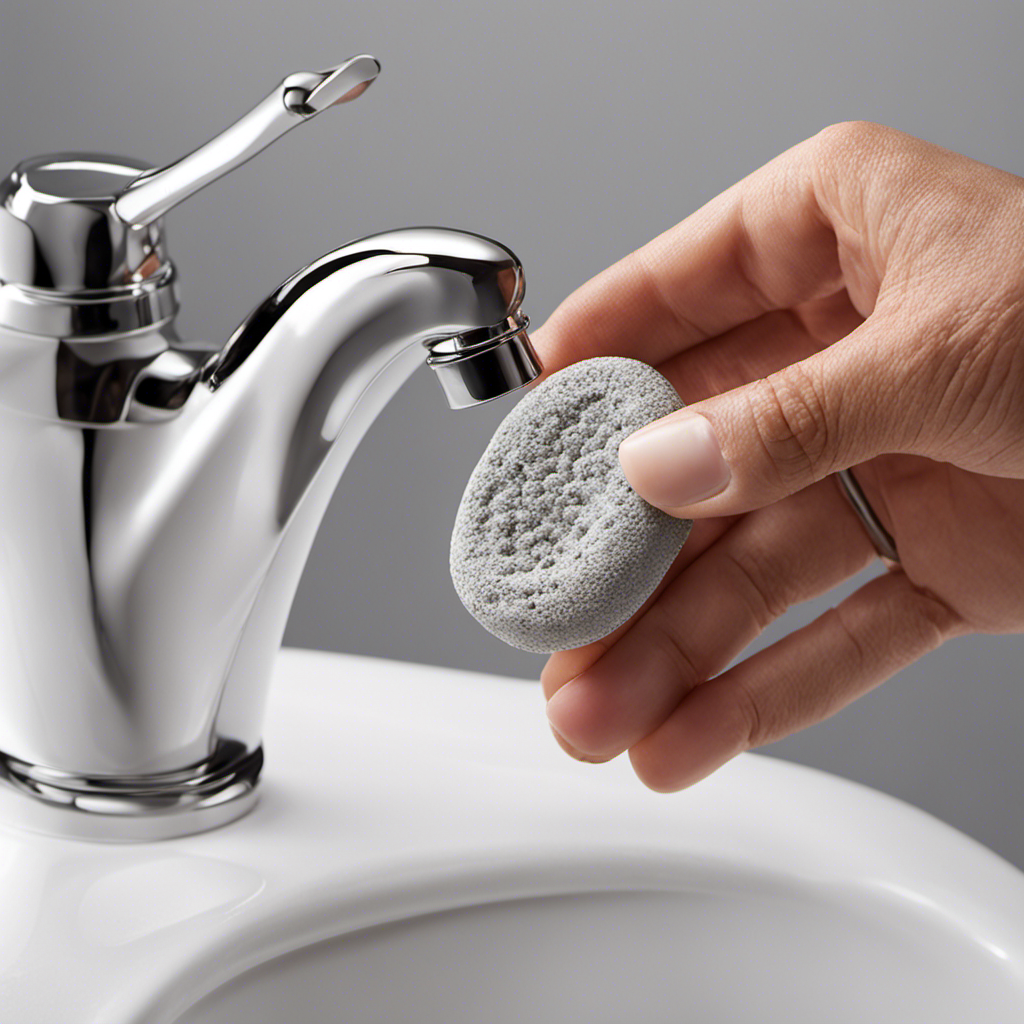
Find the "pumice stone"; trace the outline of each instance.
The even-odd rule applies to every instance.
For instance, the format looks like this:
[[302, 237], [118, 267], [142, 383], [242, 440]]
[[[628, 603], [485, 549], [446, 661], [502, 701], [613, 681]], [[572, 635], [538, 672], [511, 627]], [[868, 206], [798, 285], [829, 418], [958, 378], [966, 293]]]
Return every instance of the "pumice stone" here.
[[455, 521], [449, 562], [455, 588], [466, 609], [489, 631], [512, 646], [531, 652], [551, 652], [579, 647], [608, 635], [631, 617], [656, 589], [685, 541], [693, 522], [674, 518], [644, 501], [629, 485], [618, 462], [618, 446], [625, 437], [654, 420], [683, 407], [669, 380], [644, 362], [622, 357], [597, 357], [563, 368], [528, 393], [501, 423], [468, 481]]

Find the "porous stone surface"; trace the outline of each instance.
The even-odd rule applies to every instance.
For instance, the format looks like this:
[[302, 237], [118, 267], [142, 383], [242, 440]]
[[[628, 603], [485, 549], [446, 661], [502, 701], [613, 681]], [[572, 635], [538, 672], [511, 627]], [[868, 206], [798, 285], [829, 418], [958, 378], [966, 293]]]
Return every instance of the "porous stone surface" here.
[[579, 362], [559, 371], [528, 393], [501, 423], [468, 481], [453, 527], [450, 564], [455, 589], [468, 611], [489, 631], [512, 646], [536, 653], [576, 648], [610, 634], [638, 610], [662, 580], [689, 533], [691, 521], [674, 518], [645, 502], [629, 485], [618, 462], [618, 444], [633, 431], [683, 406], [672, 385], [648, 364], [622, 357], [599, 357]]

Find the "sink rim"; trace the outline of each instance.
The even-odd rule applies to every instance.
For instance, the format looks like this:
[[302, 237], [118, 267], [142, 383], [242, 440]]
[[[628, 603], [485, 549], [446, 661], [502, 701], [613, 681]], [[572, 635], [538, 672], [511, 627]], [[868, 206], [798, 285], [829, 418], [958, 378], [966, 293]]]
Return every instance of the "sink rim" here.
[[[49, 978], [48, 998], [66, 1014], [110, 1024], [170, 1024], [201, 998], [258, 964], [324, 939], [440, 910], [539, 896], [601, 891], [656, 891], [725, 870], [791, 881], [812, 888], [858, 881], [899, 898], [932, 901], [961, 931], [1001, 950], [1024, 988], [1024, 874], [978, 843], [907, 803], [824, 772], [748, 753], [689, 791], [665, 796], [644, 789], [622, 758], [604, 765], [581, 764], [566, 757], [549, 736], [537, 683], [357, 656], [286, 650], [279, 658], [267, 716], [265, 794], [253, 813], [225, 828], [185, 838], [126, 847], [91, 844], [0, 830], [0, 896], [12, 896], [0, 918], [0, 946], [16, 952], [0, 959], [0, 998], [28, 1023], [38, 979]], [[206, 883], [204, 901], [189, 903]]]

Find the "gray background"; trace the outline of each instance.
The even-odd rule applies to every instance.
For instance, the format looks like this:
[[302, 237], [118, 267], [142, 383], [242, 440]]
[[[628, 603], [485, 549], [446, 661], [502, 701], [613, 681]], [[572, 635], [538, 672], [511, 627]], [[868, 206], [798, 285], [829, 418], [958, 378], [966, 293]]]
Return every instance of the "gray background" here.
[[[63, 149], [99, 150], [163, 163], [217, 132], [293, 69], [324, 67], [358, 51], [373, 52], [385, 65], [379, 83], [360, 101], [292, 134], [258, 159], [187, 203], [169, 218], [170, 249], [181, 273], [184, 334], [224, 339], [245, 313], [286, 275], [351, 237], [406, 224], [446, 224], [491, 234], [516, 250], [528, 268], [527, 310], [538, 325], [572, 289], [789, 145], [840, 119], [865, 118], [886, 123], [1021, 174], [1024, 3], [935, 0], [677, 3], [636, 0], [623, 4], [560, 0], [460, 3], [177, 0], [84, 2], [0, 1], [0, 174], [24, 156]], [[464, 612], [449, 583], [446, 560], [451, 521], [467, 476], [512, 399], [458, 414], [450, 412], [426, 369], [417, 372], [372, 429], [343, 480], [315, 545], [288, 629], [287, 643], [536, 678], [544, 659], [513, 651], [484, 633]], [[769, 752], [860, 780], [921, 805], [1024, 866], [1021, 814], [1024, 639], [968, 637], [952, 642], [832, 719], [772, 747]], [[793, 610], [761, 640], [769, 643], [838, 599], [840, 592]]]

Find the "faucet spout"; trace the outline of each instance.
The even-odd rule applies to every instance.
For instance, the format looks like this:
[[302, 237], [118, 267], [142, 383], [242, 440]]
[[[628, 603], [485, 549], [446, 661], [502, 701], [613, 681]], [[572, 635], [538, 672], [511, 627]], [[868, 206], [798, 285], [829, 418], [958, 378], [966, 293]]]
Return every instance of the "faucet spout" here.
[[413, 370], [426, 359], [442, 377], [450, 402], [457, 407], [478, 403], [525, 385], [540, 373], [520, 310], [524, 289], [522, 265], [508, 249], [482, 236], [446, 228], [401, 229], [361, 239], [328, 254], [287, 280], [246, 319], [207, 369], [209, 385], [221, 406], [234, 406], [235, 417], [271, 425], [276, 441], [266, 453], [265, 482], [276, 482], [276, 519], [283, 528], [295, 512], [330, 452], [340, 471], [381, 409]]
[[521, 263], [508, 249], [483, 236], [448, 229], [411, 228], [370, 236], [331, 252], [287, 280], [246, 319], [207, 369], [210, 389], [223, 392], [219, 404], [259, 405], [260, 417], [288, 434], [287, 452], [267, 476], [279, 481], [278, 516], [283, 523], [292, 514], [329, 451], [340, 441], [349, 455], [381, 408], [424, 357], [438, 375], [452, 407], [475, 405], [525, 385], [541, 372], [525, 330], [529, 321], [519, 312], [525, 287]]
[[[528, 383], [540, 373], [520, 308], [524, 289], [522, 266], [510, 250], [483, 236], [440, 228], [413, 228], [366, 237], [328, 254], [287, 280], [248, 316], [222, 350], [198, 361], [180, 412], [159, 420], [129, 415], [117, 429], [68, 430], [67, 461], [82, 460], [79, 487], [85, 545], [81, 565], [66, 563], [62, 601], [69, 628], [67, 648], [29, 651], [15, 636], [0, 636], [0, 658], [9, 669], [18, 651], [20, 679], [0, 691], [0, 780], [36, 796], [33, 827], [68, 835], [131, 839], [186, 834], [229, 821], [251, 806], [262, 760], [261, 735], [265, 695], [294, 594], [322, 516], [350, 457], [375, 417], [417, 365], [431, 363], [453, 407], [475, 404]], [[42, 435], [27, 418], [14, 426], [41, 449]], [[12, 623], [25, 626], [51, 597], [40, 592], [38, 604]], [[73, 546], [73, 525], [60, 543]]]

